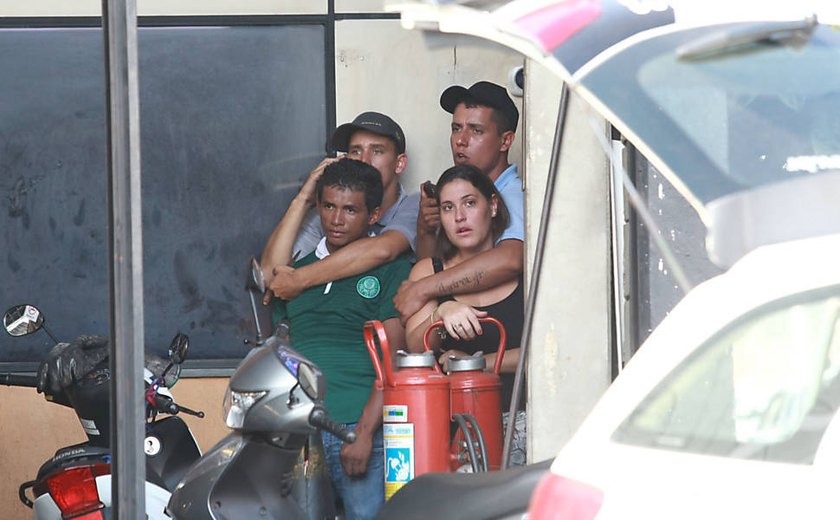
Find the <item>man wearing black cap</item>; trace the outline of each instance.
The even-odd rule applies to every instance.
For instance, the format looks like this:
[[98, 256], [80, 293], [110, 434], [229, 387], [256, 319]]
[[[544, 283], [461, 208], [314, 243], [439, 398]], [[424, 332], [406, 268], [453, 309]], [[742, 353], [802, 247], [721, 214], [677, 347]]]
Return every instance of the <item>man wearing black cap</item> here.
[[[403, 282], [394, 300], [403, 320], [413, 315], [429, 300], [452, 295], [474, 292], [494, 287], [518, 276], [523, 270], [524, 206], [521, 182], [516, 165], [508, 163], [508, 153], [513, 143], [520, 113], [504, 88], [493, 83], [482, 81], [469, 87], [451, 86], [442, 93], [440, 100], [441, 107], [452, 115], [450, 143], [454, 163], [474, 165], [492, 179], [501, 194], [510, 213], [510, 224], [499, 239], [495, 247], [455, 266], [420, 280]], [[433, 255], [436, 235], [440, 225], [439, 212], [437, 200], [421, 192], [420, 211], [417, 218], [416, 252], [419, 258]]]
[[382, 216], [371, 228], [371, 237], [357, 240], [328, 257], [299, 269], [288, 267], [293, 258], [301, 258], [314, 251], [319, 241], [325, 236], [318, 213], [310, 210], [315, 203], [315, 184], [326, 166], [341, 158], [326, 158], [312, 171], [304, 185], [288, 207], [284, 216], [269, 238], [263, 252], [261, 263], [270, 289], [274, 296], [287, 300], [295, 298], [305, 289], [362, 273], [391, 261], [414, 248], [419, 194], [407, 195], [398, 181], [398, 176], [405, 170], [407, 163], [405, 135], [399, 125], [388, 116], [375, 112], [365, 112], [356, 117], [352, 122], [339, 126], [332, 135], [332, 147], [338, 151], [346, 152], [345, 157], [356, 159], [374, 166], [381, 173], [384, 190], [382, 204]]

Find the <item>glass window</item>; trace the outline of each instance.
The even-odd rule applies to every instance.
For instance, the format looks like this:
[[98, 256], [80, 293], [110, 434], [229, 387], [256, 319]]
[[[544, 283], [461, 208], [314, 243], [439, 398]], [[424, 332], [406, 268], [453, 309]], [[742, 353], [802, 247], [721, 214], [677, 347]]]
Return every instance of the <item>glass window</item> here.
[[[335, 100], [324, 73], [333, 67], [332, 52], [325, 53], [326, 16], [304, 23], [293, 17], [258, 21], [249, 17], [225, 17], [226, 26], [205, 25], [220, 20], [198, 17], [195, 25], [186, 25], [140, 26], [137, 37], [142, 175], [144, 336], [148, 351], [164, 356], [174, 331], [187, 331], [195, 348], [190, 351], [190, 366], [233, 368], [245, 353], [241, 338], [253, 336], [248, 295], [242, 285], [249, 256], [259, 251], [299, 187], [299, 179], [323, 158], [328, 110]], [[109, 334], [108, 164], [102, 28], [64, 26], [51, 28], [0, 28], [0, 185], [3, 191], [0, 215], [2, 308], [19, 303], [34, 303], [45, 313], [49, 328], [66, 341], [80, 334]], [[6, 342], [0, 350], [0, 364], [9, 363], [13, 370], [32, 370], [53, 344], [45, 333]], [[64, 25], [58, 18], [42, 21]]]
[[776, 45], [760, 40], [751, 45], [717, 53], [704, 58], [681, 59], [675, 50], [682, 45], [694, 43], [717, 31], [729, 30], [735, 33], [748, 25], [697, 28], [663, 35], [639, 42], [608, 58], [581, 78], [581, 84], [613, 112], [616, 127], [638, 144], [642, 142], [675, 173], [700, 202], [707, 202], [733, 192], [783, 180], [840, 169], [840, 120], [836, 116], [840, 107], [840, 33], [829, 27], [818, 26], [807, 42], [797, 46]]
[[750, 459], [809, 464], [813, 459], [823, 434], [840, 403], [840, 331], [837, 326], [840, 319], [840, 289], [834, 289], [768, 305], [739, 320], [701, 347], [669, 375], [622, 424], [612, 438], [617, 442], [697, 453]]

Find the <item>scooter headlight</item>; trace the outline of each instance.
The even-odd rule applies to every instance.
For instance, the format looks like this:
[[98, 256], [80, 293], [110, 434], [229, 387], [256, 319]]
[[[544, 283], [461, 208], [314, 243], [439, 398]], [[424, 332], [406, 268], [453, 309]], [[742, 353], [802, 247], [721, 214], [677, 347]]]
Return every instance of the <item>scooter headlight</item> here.
[[224, 408], [226, 426], [233, 429], [239, 429], [243, 427], [245, 417], [252, 406], [258, 402], [261, 398], [267, 394], [267, 391], [249, 392], [240, 392], [232, 390], [228, 388], [225, 395]]

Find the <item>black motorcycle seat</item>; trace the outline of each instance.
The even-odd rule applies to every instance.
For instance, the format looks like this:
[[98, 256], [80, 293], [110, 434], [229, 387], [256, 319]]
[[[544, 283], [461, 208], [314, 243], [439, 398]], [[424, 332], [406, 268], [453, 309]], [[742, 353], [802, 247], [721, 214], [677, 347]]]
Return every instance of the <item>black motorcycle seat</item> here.
[[527, 511], [530, 498], [539, 480], [548, 472], [552, 459], [538, 463], [495, 472], [479, 473], [432, 473], [419, 476], [399, 490], [380, 510], [377, 520], [425, 520], [430, 518], [476, 520], [495, 519], [521, 515]]

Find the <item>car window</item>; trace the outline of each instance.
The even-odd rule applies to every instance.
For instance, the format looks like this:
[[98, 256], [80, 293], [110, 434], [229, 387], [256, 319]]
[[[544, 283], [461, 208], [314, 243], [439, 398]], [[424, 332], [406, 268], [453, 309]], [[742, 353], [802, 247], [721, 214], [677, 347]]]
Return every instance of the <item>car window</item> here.
[[605, 61], [582, 78], [582, 85], [612, 111], [618, 128], [629, 136], [633, 134], [676, 173], [689, 190], [703, 203], [737, 191], [798, 177], [834, 171], [840, 168], [840, 119], [836, 118], [840, 105], [840, 32], [820, 25], [802, 46], [773, 45], [763, 40], [736, 52], [724, 52], [701, 59], [681, 59], [675, 49], [721, 31], [720, 27], [702, 27], [659, 36], [628, 47]]
[[840, 404], [840, 295], [840, 289], [836, 288], [829, 293], [821, 292], [773, 303], [751, 313], [699, 348], [656, 387], [622, 424], [612, 437], [617, 442], [697, 453], [749, 459], [811, 464], [823, 434]]

